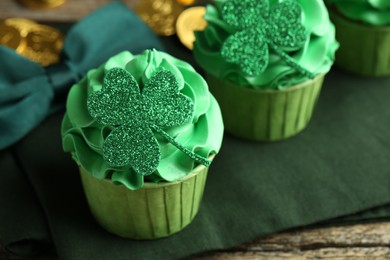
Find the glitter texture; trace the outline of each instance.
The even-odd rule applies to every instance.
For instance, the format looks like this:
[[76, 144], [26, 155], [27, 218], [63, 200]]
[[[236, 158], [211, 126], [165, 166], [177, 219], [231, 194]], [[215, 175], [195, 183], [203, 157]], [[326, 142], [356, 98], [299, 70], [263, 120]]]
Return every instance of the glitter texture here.
[[159, 145], [153, 133], [155, 131], [193, 159], [207, 166], [211, 162], [187, 149], [178, 143], [159, 127], [170, 127], [180, 125], [192, 119], [194, 108], [192, 100], [179, 92], [179, 86], [174, 75], [168, 71], [162, 71], [155, 73], [145, 85], [141, 94], [138, 84], [132, 75], [120, 68], [113, 68], [106, 73], [103, 83], [102, 90], [91, 94], [88, 99], [87, 104], [89, 113], [98, 123], [110, 126], [114, 128], [103, 143], [103, 158], [110, 166], [119, 167], [131, 165], [136, 172], [142, 175], [148, 175], [156, 171], [160, 160], [160, 154]]
[[221, 49], [221, 55], [229, 62], [234, 63], [239, 65], [244, 73], [250, 76], [260, 75], [267, 67], [269, 59], [269, 48], [273, 49], [286, 63], [304, 75], [313, 79], [315, 75], [299, 65], [296, 61], [289, 56], [285, 51], [297, 50], [304, 45], [307, 37], [306, 31], [301, 22], [301, 18], [302, 10], [299, 4], [292, 0], [287, 0], [273, 6], [270, 11], [268, 0], [232, 0], [224, 3], [222, 7], [221, 14], [224, 21], [237, 30], [237, 32], [227, 38]]
[[260, 19], [252, 19], [253, 16], [257, 17], [262, 15], [262, 10], [264, 14], [268, 14], [268, 9], [269, 7], [267, 2], [263, 1], [252, 1], [234, 0], [231, 1], [227, 1], [224, 5], [222, 9], [222, 15], [225, 22], [234, 27], [241, 30], [255, 25], [255, 24]]
[[[240, 31], [229, 37], [224, 43], [222, 51], [222, 54], [228, 62], [239, 64], [244, 72], [249, 75], [258, 75], [262, 73], [266, 67], [268, 63], [269, 50], [267, 44], [267, 43], [263, 37], [256, 37], [256, 35], [262, 35], [255, 29], [250, 29], [246, 30]], [[257, 48], [253, 48], [253, 46], [257, 46]]]

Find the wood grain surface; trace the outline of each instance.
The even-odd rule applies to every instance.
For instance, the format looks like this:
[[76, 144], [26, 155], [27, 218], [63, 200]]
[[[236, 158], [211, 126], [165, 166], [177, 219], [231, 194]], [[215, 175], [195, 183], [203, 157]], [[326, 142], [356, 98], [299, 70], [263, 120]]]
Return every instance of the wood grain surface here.
[[229, 250], [209, 253], [196, 258], [198, 259], [242, 259], [246, 260], [255, 259], [390, 259], [390, 223], [386, 222], [377, 223], [362, 224], [334, 227], [300, 230], [285, 232], [254, 241]]
[[[31, 9], [26, 7], [21, 4], [16, 0], [0, 0], [0, 20], [12, 17], [21, 17], [43, 22], [65, 22], [65, 23], [78, 21], [92, 11], [103, 5], [108, 3], [113, 0], [66, 0], [65, 4], [59, 7], [51, 9]], [[132, 8], [140, 1], [138, 0], [123, 0], [127, 5]]]

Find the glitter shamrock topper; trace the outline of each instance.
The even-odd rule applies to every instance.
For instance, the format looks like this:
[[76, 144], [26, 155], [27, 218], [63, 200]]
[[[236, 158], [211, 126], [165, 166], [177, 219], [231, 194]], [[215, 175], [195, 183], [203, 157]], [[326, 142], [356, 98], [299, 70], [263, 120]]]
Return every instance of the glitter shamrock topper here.
[[273, 50], [290, 66], [309, 78], [313, 78], [316, 76], [299, 65], [296, 61], [286, 54], [283, 50], [297, 50], [305, 44], [306, 36], [306, 31], [301, 22], [301, 15], [302, 11], [300, 5], [292, 0], [286, 0], [277, 4], [270, 8], [268, 0], [231, 0], [226, 2], [222, 6], [221, 15], [223, 20], [237, 31], [226, 39], [222, 46], [221, 53], [224, 58], [229, 62], [240, 65], [243, 72], [250, 76], [260, 75], [266, 69], [269, 59], [269, 47]]
[[87, 105], [90, 115], [99, 123], [113, 127], [112, 131], [103, 142], [103, 158], [112, 167], [132, 166], [137, 173], [146, 176], [156, 171], [160, 160], [160, 149], [156, 138], [153, 132], [158, 133], [169, 142], [195, 160], [206, 166], [210, 166], [210, 161], [190, 151], [178, 143], [161, 128], [181, 125], [192, 118], [194, 107], [192, 100], [179, 92], [179, 85], [174, 75], [169, 71], [160, 71], [154, 74], [144, 86], [142, 92], [133, 76], [125, 70], [120, 68], [113, 68], [106, 73], [101, 91], [94, 92], [88, 97]]

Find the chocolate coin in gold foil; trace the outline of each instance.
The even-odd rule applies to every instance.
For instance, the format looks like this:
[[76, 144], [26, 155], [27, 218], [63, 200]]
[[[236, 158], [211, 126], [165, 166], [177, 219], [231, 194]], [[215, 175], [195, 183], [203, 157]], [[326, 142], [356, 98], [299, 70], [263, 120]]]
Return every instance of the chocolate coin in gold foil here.
[[21, 36], [20, 32], [15, 28], [11, 26], [1, 23], [0, 26], [0, 44], [6, 46], [15, 50], [19, 52], [23, 51], [26, 47], [26, 43], [25, 39]]
[[195, 39], [194, 31], [202, 31], [207, 26], [207, 22], [205, 21], [203, 17], [205, 14], [205, 7], [201, 6], [193, 7], [187, 9], [181, 13], [177, 20], [176, 25], [177, 34], [179, 38], [183, 45], [185, 45], [188, 49], [192, 50]]
[[20, 0], [18, 1], [27, 7], [35, 9], [45, 9], [54, 8], [59, 6], [65, 3], [66, 0]]
[[17, 29], [21, 35], [22, 37], [26, 37], [29, 32], [33, 30], [34, 27], [39, 26], [35, 21], [27, 19], [21, 18], [9, 18], [4, 21], [4, 24], [11, 26]]
[[33, 30], [28, 33], [26, 37], [26, 46], [25, 50], [20, 53], [30, 59], [44, 66], [46, 66], [57, 63], [59, 61], [60, 55], [63, 45], [63, 35], [57, 30], [51, 27], [42, 25], [37, 25]]
[[140, 16], [142, 20], [148, 24], [156, 34], [164, 36], [169, 36], [175, 34], [175, 25], [177, 18], [184, 8], [175, 0], [142, 0], [134, 9], [136, 13]]

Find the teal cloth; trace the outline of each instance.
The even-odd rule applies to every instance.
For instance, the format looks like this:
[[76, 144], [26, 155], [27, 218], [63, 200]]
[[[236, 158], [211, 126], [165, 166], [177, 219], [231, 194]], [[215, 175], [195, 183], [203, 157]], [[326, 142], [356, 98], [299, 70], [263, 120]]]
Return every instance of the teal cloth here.
[[[30, 215], [31, 219], [43, 216], [49, 230], [46, 238], [52, 241], [61, 259], [151, 259], [173, 259], [182, 258], [212, 250], [222, 250], [279, 231], [310, 225], [332, 225], [371, 221], [388, 220], [390, 216], [390, 128], [390, 112], [387, 98], [390, 94], [390, 78], [370, 79], [357, 77], [333, 69], [326, 78], [319, 102], [308, 128], [298, 135], [288, 140], [272, 143], [257, 143], [240, 140], [225, 134], [222, 150], [211, 166], [200, 211], [192, 224], [174, 236], [153, 241], [135, 241], [116, 237], [103, 230], [91, 216], [83, 194], [77, 167], [70, 157], [61, 151], [60, 124], [64, 111], [55, 114], [9, 151], [19, 168], [18, 172], [23, 176], [38, 198], [34, 205], [43, 212]], [[22, 193], [13, 206], [8, 199], [11, 195], [1, 194], [0, 201], [1, 208], [6, 210], [10, 218], [6, 219], [0, 214], [0, 234], [4, 235], [18, 225], [21, 218], [17, 206], [23, 207]], [[173, 38], [169, 50], [192, 62], [190, 54], [176, 45]], [[44, 234], [38, 220], [28, 230]], [[6, 159], [0, 158], [0, 168], [13, 171]], [[2, 176], [2, 183], [11, 182], [9, 174]]]
[[147, 25], [143, 22], [129, 9], [122, 3], [112, 3], [98, 10], [71, 28], [66, 37], [64, 44], [61, 61], [57, 64], [45, 68], [21, 56], [7, 47], [0, 46], [0, 125], [0, 150], [12, 145], [23, 137], [45, 119], [47, 115], [63, 107], [70, 86], [81, 79], [87, 71], [100, 65], [112, 56], [124, 50], [128, 50], [136, 54], [147, 48], [154, 48], [163, 50], [161, 43]]

